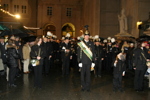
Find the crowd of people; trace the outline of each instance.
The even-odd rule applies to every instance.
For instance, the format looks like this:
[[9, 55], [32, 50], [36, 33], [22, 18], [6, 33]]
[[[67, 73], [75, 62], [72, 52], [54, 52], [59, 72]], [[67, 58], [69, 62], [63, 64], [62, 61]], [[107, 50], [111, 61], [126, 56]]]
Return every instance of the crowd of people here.
[[[113, 92], [119, 91], [123, 92], [124, 90], [122, 86], [122, 76], [124, 76], [127, 70], [134, 70], [135, 74], [134, 81], [134, 87], [135, 91], [140, 92], [138, 91], [143, 91], [144, 87], [143, 85], [144, 75], [148, 73], [147, 71], [148, 67], [146, 64], [150, 61], [150, 45], [149, 41], [142, 41], [138, 42], [136, 41], [116, 40], [113, 38], [109, 37], [103, 41], [97, 34], [93, 39], [90, 38], [90, 34], [88, 30], [86, 30], [83, 35], [83, 36], [76, 39], [70, 37], [68, 34], [63, 38], [59, 40], [52, 36], [37, 37], [34, 41], [22, 41], [19, 37], [15, 36], [10, 36], [10, 38], [6, 41], [5, 37], [0, 37], [0, 66], [1, 64], [0, 70], [4, 70], [2, 74], [6, 74], [6, 78], [10, 87], [18, 87], [15, 83], [15, 77], [19, 77], [22, 73], [27, 74], [33, 71], [34, 73], [34, 88], [42, 88], [42, 77], [43, 73], [46, 77], [50, 71], [50, 67], [55, 66], [55, 61], [61, 62], [62, 72], [62, 77], [69, 75], [70, 67], [78, 68], [81, 74], [81, 91], [90, 91], [91, 75], [91, 71], [95, 71], [94, 72], [95, 77], [103, 77], [102, 73], [103, 69], [110, 73], [113, 73]], [[148, 79], [150, 80], [150, 74]], [[150, 87], [150, 82], [149, 83], [149, 89]], [[29, 69], [32, 68], [33, 70]]]

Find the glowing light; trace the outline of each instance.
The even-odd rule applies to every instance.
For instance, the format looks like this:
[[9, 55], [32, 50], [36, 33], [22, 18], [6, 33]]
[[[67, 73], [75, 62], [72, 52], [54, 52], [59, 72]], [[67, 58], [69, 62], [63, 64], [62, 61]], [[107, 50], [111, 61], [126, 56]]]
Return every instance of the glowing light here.
[[22, 26], [26, 29], [37, 29], [37, 30], [42, 28], [34, 27], [30, 27]]
[[142, 21], [138, 21], [137, 24], [137, 29], [139, 26], [140, 25], [142, 24]]
[[20, 15], [19, 16], [18, 14], [14, 16], [18, 19], [20, 19]]
[[20, 19], [20, 15], [16, 14], [18, 15], [11, 14], [10, 12], [3, 10], [5, 9], [0, 9], [0, 11], [2, 11], [4, 13], [8, 14], [10, 16], [14, 17], [18, 19]]

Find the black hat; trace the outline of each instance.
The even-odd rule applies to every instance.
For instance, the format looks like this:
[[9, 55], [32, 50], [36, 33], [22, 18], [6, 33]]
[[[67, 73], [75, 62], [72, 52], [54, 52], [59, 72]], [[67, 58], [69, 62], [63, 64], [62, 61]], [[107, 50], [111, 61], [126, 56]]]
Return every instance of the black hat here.
[[98, 38], [93, 41], [95, 42], [100, 42], [100, 38]]
[[112, 45], [116, 45], [116, 42], [113, 42]]
[[65, 40], [68, 39], [70, 40], [70, 33], [67, 33], [65, 37]]
[[65, 41], [66, 39], [70, 40], [70, 37], [65, 37]]
[[111, 37], [108, 37], [107, 39], [107, 43], [111, 43]]
[[107, 43], [111, 43], [111, 40], [107, 40]]
[[45, 36], [45, 38], [49, 39], [51, 37], [49, 36]]

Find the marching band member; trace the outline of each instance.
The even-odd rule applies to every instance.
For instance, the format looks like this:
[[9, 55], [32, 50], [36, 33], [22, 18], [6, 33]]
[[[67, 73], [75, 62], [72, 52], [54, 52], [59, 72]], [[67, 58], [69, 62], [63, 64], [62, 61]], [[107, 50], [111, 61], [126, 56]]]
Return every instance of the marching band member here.
[[95, 45], [95, 53], [96, 57], [95, 62], [95, 77], [101, 77], [102, 64], [102, 60], [104, 60], [104, 54], [103, 47], [101, 45], [99, 36], [97, 36], [99, 35], [95, 36], [95, 41], [94, 39]]
[[90, 85], [91, 79], [90, 77], [91, 65], [94, 65], [93, 61], [95, 60], [94, 51], [95, 53], [94, 44], [93, 42], [89, 40], [90, 35], [87, 29], [85, 32], [83, 41], [79, 42], [78, 43], [78, 51], [77, 49], [78, 54], [77, 52], [78, 57], [79, 67], [81, 67], [81, 87], [82, 87], [81, 91], [85, 91], [85, 90], [89, 92], [90, 92]]
[[70, 74], [69, 73], [69, 67], [70, 59], [72, 59], [71, 52], [71, 45], [69, 41], [70, 41], [70, 35], [68, 32], [67, 34], [64, 41], [60, 46], [61, 52], [62, 66], [62, 76]]

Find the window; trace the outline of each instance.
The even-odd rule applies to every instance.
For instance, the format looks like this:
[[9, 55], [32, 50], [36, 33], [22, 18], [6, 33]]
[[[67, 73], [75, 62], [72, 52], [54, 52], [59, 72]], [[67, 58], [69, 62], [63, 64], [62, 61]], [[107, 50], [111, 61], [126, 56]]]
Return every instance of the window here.
[[4, 10], [8, 11], [9, 9], [8, 8], [8, 4], [4, 4], [4, 6], [3, 4]]
[[27, 7], [22, 5], [22, 13], [26, 13], [26, 9]]
[[19, 12], [19, 5], [14, 5], [14, 12]]
[[71, 16], [72, 12], [72, 8], [67, 8], [67, 11], [66, 16]]
[[52, 7], [47, 7], [47, 15], [52, 15]]

